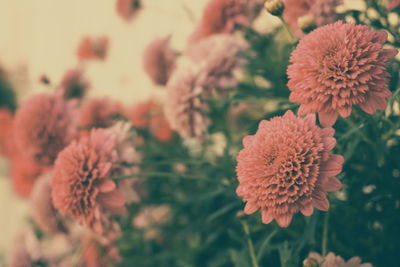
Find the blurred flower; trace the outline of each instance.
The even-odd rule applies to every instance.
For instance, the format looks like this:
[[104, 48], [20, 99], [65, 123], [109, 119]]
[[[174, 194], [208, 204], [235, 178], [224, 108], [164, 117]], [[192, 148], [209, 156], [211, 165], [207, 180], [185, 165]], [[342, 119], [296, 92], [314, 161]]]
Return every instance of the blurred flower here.
[[14, 190], [20, 197], [26, 198], [30, 196], [32, 190], [37, 179], [41, 174], [43, 170], [42, 170], [41, 166], [30, 160], [25, 158], [24, 155], [18, 154], [11, 157], [11, 174]]
[[325, 211], [329, 209], [329, 203], [327, 197], [327, 192], [335, 191], [341, 189], [341, 183], [336, 177], [342, 170], [343, 156], [328, 153], [335, 147], [334, 129], [330, 128], [320, 129], [315, 123], [315, 115], [310, 115], [305, 118], [298, 117], [288, 110], [283, 117], [275, 117], [268, 121], [264, 120], [260, 122], [259, 127], [255, 135], [246, 136], [243, 140], [244, 148], [240, 152], [237, 158], [237, 173], [239, 184], [236, 192], [247, 203], [244, 209], [245, 214], [251, 214], [261, 208], [262, 222], [267, 224], [275, 219], [279, 226], [286, 227], [290, 224], [293, 215], [299, 211], [306, 216], [310, 216], [315, 208]]
[[87, 81], [83, 75], [84, 74], [82, 69], [77, 68], [67, 71], [65, 74], [58, 89], [61, 94], [63, 98], [68, 99], [78, 98], [79, 99], [83, 98], [86, 94], [90, 86], [89, 82]]
[[107, 54], [107, 52], [109, 45], [109, 41], [107, 37], [100, 37], [96, 38], [87, 37], [83, 38], [79, 46], [77, 52], [78, 58], [84, 60], [97, 59], [104, 60]]
[[52, 165], [57, 155], [71, 140], [74, 134], [74, 121], [75, 117], [74, 110], [72, 103], [67, 103], [62, 99], [53, 95], [41, 94], [33, 97], [21, 106], [17, 112], [15, 118], [14, 131], [15, 141], [18, 149], [31, 160], [46, 166]]
[[288, 86], [291, 92], [290, 101], [300, 103], [299, 115], [318, 112], [320, 121], [325, 126], [333, 125], [339, 115], [345, 118], [351, 114], [353, 105], [358, 105], [367, 113], [372, 114], [377, 110], [384, 110], [386, 106], [386, 98], [392, 95], [387, 87], [389, 75], [386, 71], [385, 64], [398, 53], [397, 49], [382, 49], [383, 45], [387, 39], [387, 33], [383, 31], [375, 31], [365, 25], [345, 24], [340, 21], [333, 24], [318, 28], [303, 38], [292, 54], [290, 61], [293, 64], [289, 66], [287, 71], [289, 78]]
[[150, 206], [142, 208], [137, 216], [134, 218], [133, 223], [134, 227], [145, 230], [145, 238], [149, 240], [157, 239], [160, 234], [156, 228], [167, 223], [169, 220], [170, 211], [170, 207], [166, 205], [160, 205], [158, 206]]
[[100, 233], [104, 232], [104, 225], [108, 220], [109, 213], [114, 213], [123, 214], [125, 211], [125, 200], [120, 191], [116, 188], [116, 184], [113, 180], [109, 179], [114, 174], [113, 170], [115, 159], [116, 140], [106, 134], [103, 129], [95, 129], [91, 131], [89, 136], [82, 137], [79, 141], [74, 141], [60, 153], [55, 163], [52, 181], [52, 197], [54, 206], [63, 214], [70, 216], [80, 223], [85, 224]]
[[82, 262], [83, 262], [82, 267], [109, 267], [112, 262], [113, 266], [122, 259], [121, 258], [117, 249], [114, 245], [110, 242], [103, 244], [93, 239], [84, 241], [86, 243], [86, 247], [83, 253], [83, 257]]
[[390, 10], [392, 10], [400, 6], [400, 0], [393, 0], [388, 4], [387, 8]]
[[30, 201], [31, 206], [32, 210], [32, 217], [35, 222], [44, 233], [50, 233], [67, 232], [65, 222], [61, 216], [54, 207], [52, 203], [51, 196], [51, 176], [45, 175], [38, 179], [33, 188]]
[[170, 44], [170, 36], [166, 36], [168, 37], [156, 39], [149, 44], [145, 50], [143, 56], [143, 67], [145, 71], [149, 76], [154, 83], [160, 85], [165, 85], [167, 82], [175, 67], [175, 63], [177, 54], [171, 49]]
[[264, 5], [265, 9], [270, 13], [275, 16], [281, 16], [285, 7], [284, 2], [283, 4], [282, 0], [267, 0]]
[[333, 22], [337, 19], [336, 8], [338, 5], [342, 4], [343, 0], [285, 0], [285, 8], [283, 14], [285, 21], [289, 24], [290, 28], [295, 36], [299, 37], [303, 36], [303, 32], [298, 26], [298, 19], [306, 15], [312, 15], [314, 18], [318, 26], [322, 26]]
[[202, 96], [205, 92], [198, 80], [198, 70], [193, 67], [182, 66], [177, 69], [172, 76], [167, 85], [167, 98], [164, 108], [166, 117], [172, 129], [178, 132], [183, 138], [194, 138], [201, 139], [204, 133], [208, 127], [209, 121], [205, 115], [209, 107], [203, 101]]
[[144, 129], [148, 128], [152, 135], [162, 142], [167, 142], [171, 140], [173, 133], [168, 122], [165, 117], [162, 105], [155, 100], [151, 99], [145, 102], [136, 104], [128, 113], [128, 117], [134, 127]]
[[190, 43], [196, 42], [211, 35], [221, 33], [231, 33], [234, 29], [236, 24], [243, 24], [248, 22], [248, 18], [246, 15], [247, 10], [245, 1], [239, 0], [210, 0], [206, 6], [203, 12], [202, 18], [199, 26], [195, 31], [190, 38]]
[[91, 99], [84, 102], [81, 111], [80, 115], [79, 122], [80, 127], [85, 128], [106, 128], [112, 125], [114, 121], [114, 117], [123, 114], [123, 108], [121, 103], [114, 101], [109, 98], [99, 98], [97, 99]]
[[142, 1], [140, 0], [117, 0], [116, 4], [116, 8], [117, 12], [124, 20], [128, 21], [134, 18], [138, 13], [142, 7]]
[[317, 253], [310, 253], [308, 258], [316, 260], [320, 265], [316, 265], [322, 267], [372, 267], [372, 264], [368, 263], [364, 263], [364, 264], [361, 263], [361, 259], [358, 257], [352, 257], [349, 261], [345, 262], [343, 258], [339, 256], [335, 256], [335, 254], [331, 252], [325, 257], [325, 259], [320, 255]]
[[11, 111], [5, 108], [0, 108], [0, 154], [5, 154], [3, 155], [9, 156], [15, 152], [15, 143], [13, 139], [13, 125], [14, 121], [13, 119], [13, 115]]

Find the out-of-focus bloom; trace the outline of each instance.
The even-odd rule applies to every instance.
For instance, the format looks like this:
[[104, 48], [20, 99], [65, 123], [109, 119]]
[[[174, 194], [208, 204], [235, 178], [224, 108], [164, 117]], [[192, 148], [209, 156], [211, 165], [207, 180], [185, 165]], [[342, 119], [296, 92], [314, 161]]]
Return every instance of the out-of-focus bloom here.
[[79, 122], [79, 126], [83, 128], [93, 128], [91, 127], [100, 128], [106, 128], [112, 125], [114, 121], [113, 122], [114, 117], [123, 114], [123, 108], [121, 104], [112, 100], [108, 98], [100, 98], [98, 99], [91, 99], [83, 103], [82, 109], [80, 115]]
[[66, 228], [65, 221], [53, 206], [51, 198], [51, 176], [45, 175], [40, 178], [35, 184], [32, 191], [30, 202], [32, 210], [32, 217], [35, 222], [43, 232], [50, 233], [66, 232]]
[[238, 0], [210, 0], [206, 6], [203, 12], [202, 18], [198, 27], [190, 38], [190, 43], [196, 42], [211, 35], [221, 33], [229, 33], [233, 31], [236, 24], [244, 24], [248, 22], [248, 18], [246, 15], [247, 10], [246, 1]]
[[62, 97], [66, 99], [72, 99], [76, 98], [80, 99], [84, 97], [86, 94], [90, 86], [89, 82], [85, 79], [84, 74], [82, 69], [77, 68], [67, 71], [65, 74], [58, 89]]
[[15, 117], [14, 131], [15, 141], [18, 149], [31, 160], [43, 165], [48, 166], [52, 164], [60, 151], [70, 142], [74, 134], [74, 121], [75, 117], [74, 110], [72, 103], [68, 103], [55, 95], [41, 94], [33, 97], [21, 106]]
[[142, 1], [140, 0], [117, 0], [116, 4], [116, 8], [117, 12], [124, 20], [129, 21], [133, 19], [138, 13], [142, 7]]
[[209, 121], [205, 114], [208, 110], [208, 107], [202, 98], [205, 93], [203, 86], [199, 82], [198, 71], [193, 67], [187, 67], [183, 66], [178, 68], [174, 73], [168, 83], [167, 88], [167, 98], [164, 108], [166, 117], [172, 129], [178, 132], [183, 138], [194, 138], [201, 139], [209, 124]]
[[255, 135], [246, 136], [243, 140], [244, 148], [240, 152], [237, 158], [238, 163], [236, 168], [239, 184], [236, 192], [247, 203], [244, 210], [245, 214], [251, 214], [261, 208], [262, 223], [269, 223], [275, 219], [279, 226], [286, 227], [290, 224], [293, 215], [299, 211], [306, 216], [310, 216], [315, 208], [325, 211], [329, 209], [329, 203], [327, 197], [327, 192], [335, 191], [341, 189], [341, 183], [335, 176], [341, 172], [344, 159], [339, 155], [329, 153], [335, 146], [334, 130], [330, 128], [320, 129], [315, 123], [315, 115], [310, 115], [304, 118], [298, 117], [288, 110], [283, 117], [276, 117], [268, 121], [261, 121]]
[[83, 242], [86, 243], [82, 258], [82, 267], [106, 267], [110, 266], [110, 263], [115, 264], [119, 262], [121, 258], [117, 249], [112, 242], [102, 243], [94, 239], [88, 239]]
[[10, 110], [9, 110], [5, 108], [0, 108], [0, 154], [5, 154], [3, 155], [9, 156], [14, 153], [15, 153], [15, 144], [13, 138], [13, 115]]
[[175, 63], [177, 54], [171, 49], [170, 44], [170, 36], [166, 36], [168, 37], [156, 39], [149, 44], [145, 50], [143, 56], [143, 67], [145, 71], [149, 76], [154, 83], [160, 85], [165, 85], [167, 82], [175, 67]]
[[104, 60], [107, 55], [107, 51], [109, 46], [109, 41], [107, 37], [97, 37], [99, 38], [84, 37], [78, 47], [77, 54], [79, 59], [85, 60], [96, 59]]
[[54, 206], [63, 214], [70, 216], [80, 223], [85, 224], [100, 233], [104, 233], [104, 224], [106, 224], [111, 213], [123, 214], [125, 211], [125, 200], [121, 192], [117, 189], [117, 185], [113, 180], [109, 179], [115, 173], [114, 170], [116, 140], [105, 133], [103, 129], [93, 129], [89, 136], [84, 136], [78, 141], [74, 141], [60, 153], [55, 163], [52, 181], [52, 197]]
[[284, 11], [283, 16], [285, 20], [289, 25], [292, 31], [297, 37], [301, 37], [303, 34], [302, 30], [298, 26], [298, 19], [303, 16], [308, 15], [312, 15], [316, 22], [317, 26], [322, 26], [333, 22], [337, 19], [336, 8], [338, 5], [342, 4], [343, 0], [285, 0], [285, 7]]
[[400, 7], [400, 0], [393, 0], [388, 4], [387, 8], [390, 10], [393, 10], [398, 7]]
[[317, 253], [310, 253], [308, 258], [311, 259], [316, 260], [320, 267], [372, 267], [372, 264], [368, 263], [361, 263], [361, 259], [358, 257], [353, 257], [348, 261], [346, 262], [342, 257], [338, 256], [337, 257], [334, 253], [330, 252], [325, 258], [325, 259], [320, 255]]
[[137, 216], [134, 218], [133, 223], [134, 227], [145, 230], [145, 238], [149, 240], [156, 239], [159, 237], [159, 233], [156, 228], [169, 222], [170, 210], [169, 206], [165, 205], [160, 205], [158, 206], [151, 206], [142, 208]]
[[397, 49], [382, 49], [383, 45], [387, 39], [387, 33], [383, 31], [375, 31], [365, 25], [345, 24], [340, 21], [335, 23], [318, 28], [303, 38], [292, 54], [290, 60], [292, 64], [288, 68], [289, 81], [288, 86], [291, 92], [290, 101], [300, 103], [299, 115], [318, 112], [320, 121], [325, 126], [333, 125], [339, 115], [345, 118], [351, 114], [353, 105], [358, 105], [367, 113], [372, 114], [377, 110], [384, 110], [386, 106], [386, 98], [392, 95], [387, 86], [389, 76], [385, 66], [389, 60], [397, 54]]
[[275, 16], [281, 16], [283, 12], [285, 6], [282, 0], [267, 0], [264, 5], [265, 9], [270, 13]]
[[41, 166], [30, 160], [26, 158], [22, 155], [19, 154], [12, 157], [11, 162], [11, 174], [14, 190], [19, 196], [25, 198], [29, 197], [34, 186], [38, 178], [41, 174], [43, 170], [42, 170]]
[[162, 142], [167, 142], [171, 140], [173, 133], [170, 127], [168, 122], [165, 117], [162, 105], [158, 102], [152, 99], [151, 100], [141, 103], [136, 104], [129, 112], [128, 110], [128, 116], [133, 126], [139, 128], [144, 129], [148, 128], [152, 135]]

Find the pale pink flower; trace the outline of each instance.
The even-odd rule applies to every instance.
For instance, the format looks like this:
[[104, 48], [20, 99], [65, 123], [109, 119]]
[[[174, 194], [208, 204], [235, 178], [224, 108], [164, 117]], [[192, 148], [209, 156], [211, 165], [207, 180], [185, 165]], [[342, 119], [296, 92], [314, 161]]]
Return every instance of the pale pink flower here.
[[125, 211], [125, 200], [122, 194], [117, 188], [116, 183], [109, 178], [114, 175], [116, 140], [105, 133], [103, 129], [93, 129], [89, 136], [84, 136], [78, 141], [74, 141], [60, 153], [55, 163], [52, 179], [52, 195], [53, 203], [56, 209], [63, 214], [70, 216], [80, 223], [87, 225], [96, 231], [102, 233], [104, 232], [104, 224], [108, 223], [108, 218], [111, 213], [123, 214]]
[[141, 9], [142, 7], [142, 0], [117, 0], [116, 3], [116, 8], [117, 12], [124, 20], [129, 21], [136, 17], [136, 16]]
[[315, 123], [315, 115], [310, 115], [304, 118], [296, 116], [291, 111], [287, 111], [283, 117], [275, 117], [268, 121], [264, 120], [260, 122], [259, 127], [255, 135], [246, 136], [243, 140], [244, 148], [240, 152], [237, 158], [238, 163], [236, 168], [239, 184], [236, 192], [247, 203], [244, 209], [245, 214], [252, 214], [261, 208], [262, 222], [266, 224], [275, 219], [279, 226], [287, 227], [290, 223], [294, 214], [300, 211], [304, 216], [310, 216], [315, 208], [325, 211], [329, 209], [329, 202], [327, 198], [327, 192], [335, 191], [341, 189], [341, 183], [335, 176], [341, 172], [344, 159], [341, 155], [329, 154], [336, 144], [333, 128], [319, 128]]
[[336, 8], [338, 5], [342, 4], [343, 0], [285, 0], [285, 7], [283, 15], [284, 19], [288, 23], [290, 28], [294, 34], [298, 37], [303, 36], [303, 32], [298, 26], [298, 19], [303, 16], [308, 15], [312, 15], [316, 22], [317, 26], [322, 26], [333, 22], [337, 19]]
[[79, 98], [77, 99], [83, 98], [86, 94], [90, 86], [89, 82], [85, 79], [84, 75], [83, 70], [79, 68], [75, 68], [75, 69], [68, 70], [63, 77], [60, 85], [58, 89], [59, 92], [63, 98], [68, 99]]
[[154, 83], [160, 85], [165, 85], [167, 82], [175, 67], [175, 63], [177, 54], [170, 46], [170, 36], [167, 37], [155, 39], [148, 45], [144, 51], [143, 58], [143, 67], [145, 71]]
[[91, 37], [84, 37], [78, 47], [77, 54], [78, 58], [84, 60], [88, 60], [95, 59], [104, 60], [107, 55], [107, 53], [109, 45], [109, 41], [107, 37], [97, 37], [99, 38]]
[[353, 257], [348, 261], [346, 262], [342, 257], [338, 256], [337, 257], [334, 253], [330, 252], [325, 258], [325, 259], [320, 255], [317, 253], [311, 253], [309, 254], [309, 258], [314, 259], [320, 264], [320, 267], [372, 267], [372, 264], [368, 263], [361, 263], [361, 259], [358, 257]]
[[37, 225], [43, 232], [53, 234], [51, 233], [65, 232], [67, 231], [65, 222], [66, 222], [54, 207], [51, 198], [51, 176], [47, 175], [44, 175], [36, 182], [33, 188], [30, 198], [30, 202], [32, 210], [32, 217], [34, 221]]
[[339, 115], [345, 118], [351, 114], [353, 105], [358, 105], [367, 113], [372, 114], [377, 110], [384, 110], [386, 106], [386, 99], [392, 95], [387, 87], [389, 75], [385, 66], [397, 53], [397, 49], [382, 49], [383, 45], [387, 39], [387, 33], [383, 31], [375, 31], [365, 25], [356, 25], [351, 23], [345, 24], [340, 21], [319, 28], [304, 37], [292, 54], [290, 60], [292, 64], [288, 68], [289, 81], [288, 86], [291, 92], [290, 101], [300, 103], [299, 115], [318, 112], [320, 121], [325, 126], [333, 125]]
[[54, 95], [42, 94], [33, 97], [21, 106], [17, 112], [15, 118], [14, 131], [15, 141], [18, 149], [31, 160], [43, 165], [48, 166], [52, 165], [57, 155], [72, 139], [74, 135], [74, 123], [75, 115], [73, 105]]

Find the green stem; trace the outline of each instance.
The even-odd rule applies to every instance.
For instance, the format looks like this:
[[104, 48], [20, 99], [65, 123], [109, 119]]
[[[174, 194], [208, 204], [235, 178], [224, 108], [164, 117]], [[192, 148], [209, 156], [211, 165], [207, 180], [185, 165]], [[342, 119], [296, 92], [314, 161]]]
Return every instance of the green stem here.
[[249, 225], [245, 221], [241, 221], [241, 223], [247, 239], [247, 242], [251, 259], [252, 263], [252, 267], [260, 267], [257, 260], [255, 252], [253, 243], [251, 238], [250, 233]]
[[297, 42], [297, 38], [295, 37], [290, 29], [288, 24], [286, 22], [282, 16], [279, 16], [279, 18], [281, 21], [285, 29], [288, 33], [290, 37], [291, 40], [289, 40], [293, 43], [296, 43]]
[[329, 229], [329, 211], [327, 211], [324, 217], [323, 233], [322, 242], [322, 255], [325, 256], [327, 255], [328, 242], [329, 236], [328, 237]]

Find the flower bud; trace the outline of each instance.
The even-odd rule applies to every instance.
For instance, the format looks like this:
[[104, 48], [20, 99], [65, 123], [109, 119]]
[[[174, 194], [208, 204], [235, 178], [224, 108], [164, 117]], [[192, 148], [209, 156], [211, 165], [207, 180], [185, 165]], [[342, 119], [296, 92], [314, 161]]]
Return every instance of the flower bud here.
[[315, 29], [317, 27], [315, 19], [313, 15], [304, 15], [306, 16], [299, 17], [297, 21], [298, 26], [304, 33], [308, 33]]
[[283, 4], [282, 0], [267, 0], [264, 5], [265, 9], [270, 13], [275, 16], [281, 16], [284, 10], [284, 2]]
[[318, 267], [319, 265], [317, 261], [318, 260], [316, 260], [313, 258], [306, 258], [303, 262], [303, 267]]

